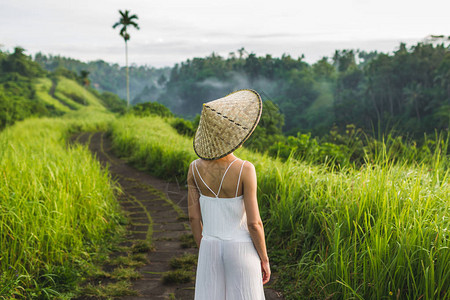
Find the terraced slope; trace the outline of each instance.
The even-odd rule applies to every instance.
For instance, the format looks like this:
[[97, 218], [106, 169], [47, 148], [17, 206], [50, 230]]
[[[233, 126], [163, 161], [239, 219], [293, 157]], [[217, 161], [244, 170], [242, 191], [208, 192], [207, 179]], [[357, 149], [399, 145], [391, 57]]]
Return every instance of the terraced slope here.
[[63, 77], [58, 77], [55, 81], [48, 78], [38, 78], [35, 84], [37, 98], [48, 105], [54, 107], [56, 112], [64, 113], [80, 109], [87, 106], [103, 110], [105, 109], [100, 99], [99, 99], [74, 80]]

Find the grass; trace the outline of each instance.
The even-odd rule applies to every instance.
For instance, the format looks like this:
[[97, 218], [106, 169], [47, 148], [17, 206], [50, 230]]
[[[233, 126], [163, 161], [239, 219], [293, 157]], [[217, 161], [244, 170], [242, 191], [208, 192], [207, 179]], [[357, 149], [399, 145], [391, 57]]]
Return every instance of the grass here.
[[188, 283], [192, 281], [193, 280], [194, 272], [181, 269], [177, 270], [176, 270], [165, 272], [162, 277], [162, 282], [165, 284], [177, 284]]
[[56, 110], [63, 112], [69, 112], [72, 110], [71, 109], [56, 99], [50, 96], [49, 93], [52, 85], [52, 81], [48, 78], [39, 78], [35, 86], [36, 88], [36, 97], [44, 102], [49, 105], [54, 106]]
[[125, 267], [118, 267], [112, 272], [111, 277], [114, 279], [120, 280], [129, 279], [137, 279], [141, 277], [141, 274], [134, 269], [135, 268]]
[[185, 234], [180, 237], [181, 247], [184, 248], [195, 248], [197, 247], [193, 234]]
[[120, 281], [103, 285], [99, 285], [95, 286], [93, 285], [89, 285], [83, 289], [83, 295], [93, 297], [99, 299], [114, 299], [114, 297], [123, 296], [136, 296], [139, 294], [132, 289], [132, 285], [129, 281], [123, 280], [125, 281]]
[[193, 281], [194, 275], [195, 275], [194, 270], [197, 264], [197, 255], [186, 253], [181, 256], [177, 257], [173, 257], [170, 261], [170, 266], [175, 270], [168, 271], [163, 273], [162, 278], [162, 282], [165, 284], [173, 284], [180, 283], [178, 284], [187, 283]]
[[131, 255], [123, 256], [119, 256], [113, 259], [110, 263], [112, 265], [124, 266], [133, 267], [139, 267], [149, 263], [148, 259], [146, 258], [145, 254], [141, 253]]
[[133, 253], [147, 253], [153, 250], [153, 247], [150, 242], [146, 241], [137, 241], [136, 244], [135, 242], [131, 248], [131, 249]]
[[78, 145], [67, 145], [67, 139], [72, 132], [80, 130], [98, 130], [106, 127], [113, 116], [90, 109], [70, 114], [61, 119], [29, 119], [6, 129], [0, 133], [0, 227], [0, 260], [1, 278], [0, 297], [42, 297], [46, 298], [61, 297], [69, 290], [75, 287], [82, 276], [78, 274], [92, 259], [94, 253], [104, 250], [104, 245], [120, 232], [118, 225], [122, 217], [114, 195], [114, 188], [106, 171], [101, 169], [100, 165], [86, 148]]
[[[110, 179], [108, 172], [102, 168], [86, 147], [68, 143], [73, 133], [91, 131], [106, 131], [110, 123], [115, 117], [104, 108], [99, 100], [74, 81], [61, 77], [56, 81], [55, 98], [49, 94], [52, 87], [52, 81], [47, 78], [41, 78], [36, 81], [36, 97], [53, 107], [56, 115], [65, 113], [63, 117], [55, 118], [29, 119], [6, 129], [0, 133], [0, 299], [20, 298], [59, 299], [68, 299], [77, 295], [80, 291], [79, 285], [83, 278], [110, 278], [111, 274], [101, 270], [98, 265], [104, 263], [105, 258], [123, 231], [120, 225], [125, 222], [115, 197], [116, 188]], [[143, 259], [137, 256], [130, 264], [140, 264]], [[113, 276], [125, 276], [122, 272]]]
[[[389, 298], [398, 294], [401, 299], [446, 299], [450, 297], [450, 196], [448, 157], [442, 150], [448, 148], [448, 140], [426, 159], [413, 164], [390, 160], [391, 153], [377, 153], [375, 161], [369, 161], [361, 169], [349, 168], [334, 169], [327, 166], [317, 166], [289, 159], [284, 163], [268, 156], [240, 149], [235, 154], [254, 163], [258, 176], [258, 196], [261, 214], [264, 222], [271, 260], [279, 276], [277, 286], [285, 292], [287, 299], [307, 298], [312, 299], [376, 299]], [[157, 117], [137, 118], [130, 116], [114, 120], [110, 129], [115, 150], [130, 161], [160, 177], [184, 183], [189, 164], [196, 157], [192, 149], [192, 140], [178, 135], [165, 120]], [[182, 274], [174, 273], [169, 278], [183, 277]]]
[[191, 270], [196, 267], [197, 263], [197, 255], [189, 254], [184, 254], [183, 256], [171, 258], [170, 265], [173, 269], [183, 269], [188, 271]]
[[67, 78], [63, 77], [58, 77], [58, 82], [56, 87], [55, 94], [57, 93], [65, 99], [69, 101], [73, 105], [79, 107], [82, 105], [87, 105], [93, 108], [101, 110], [106, 110], [99, 99], [92, 94], [83, 87], [76, 82]]
[[[195, 153], [191, 147], [192, 143], [189, 139], [180, 137], [173, 128], [162, 119], [158, 117], [138, 118], [130, 116], [126, 116], [117, 120], [112, 123], [111, 130], [114, 150], [119, 154], [126, 157], [129, 162], [144, 170], [150, 171], [157, 176], [173, 181], [183, 182], [186, 177], [189, 164], [191, 159], [195, 157]], [[153, 155], [150, 158], [149, 154]]]

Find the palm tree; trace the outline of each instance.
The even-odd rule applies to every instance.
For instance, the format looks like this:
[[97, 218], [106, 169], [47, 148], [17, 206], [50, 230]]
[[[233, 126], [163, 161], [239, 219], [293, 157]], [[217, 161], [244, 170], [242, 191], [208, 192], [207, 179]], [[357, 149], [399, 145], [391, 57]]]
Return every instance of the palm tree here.
[[128, 10], [125, 10], [123, 13], [120, 9], [119, 12], [121, 16], [120, 20], [113, 25], [114, 30], [117, 26], [122, 25], [122, 27], [119, 34], [122, 36], [125, 42], [126, 58], [126, 69], [127, 91], [127, 107], [129, 107], [130, 100], [129, 99], [129, 80], [128, 59], [128, 53], [127, 42], [130, 38], [130, 36], [128, 32], [127, 31], [127, 27], [131, 25], [137, 29], [138, 30], [140, 29], [138, 25], [138, 24], [134, 21], [138, 19], [137, 15], [134, 14], [130, 16]]

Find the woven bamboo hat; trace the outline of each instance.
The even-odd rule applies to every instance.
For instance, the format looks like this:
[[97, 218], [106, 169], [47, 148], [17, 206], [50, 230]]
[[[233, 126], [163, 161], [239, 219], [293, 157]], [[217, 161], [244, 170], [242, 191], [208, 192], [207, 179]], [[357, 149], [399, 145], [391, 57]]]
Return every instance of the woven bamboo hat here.
[[259, 122], [262, 110], [262, 103], [260, 95], [256, 91], [247, 89], [236, 91], [222, 98], [203, 104], [200, 122], [194, 140], [194, 150], [199, 157], [206, 160], [212, 160], [221, 158], [231, 153], [244, 143], [254, 130]]

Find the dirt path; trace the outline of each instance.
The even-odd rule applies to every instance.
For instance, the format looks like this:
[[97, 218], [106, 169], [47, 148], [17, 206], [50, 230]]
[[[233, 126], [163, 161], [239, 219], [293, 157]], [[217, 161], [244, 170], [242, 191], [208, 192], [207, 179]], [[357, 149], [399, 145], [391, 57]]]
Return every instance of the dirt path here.
[[[191, 233], [188, 223], [187, 214], [187, 190], [175, 183], [170, 183], [140, 171], [126, 164], [126, 162], [114, 156], [111, 150], [111, 143], [104, 132], [82, 133], [74, 137], [74, 141], [88, 145], [90, 149], [104, 166], [108, 166], [112, 178], [116, 180], [121, 187], [124, 193], [118, 200], [130, 222], [127, 228], [127, 235], [129, 246], [137, 241], [150, 242], [153, 248], [147, 255], [148, 263], [136, 269], [142, 277], [132, 281], [133, 289], [138, 292], [138, 296], [124, 296], [119, 298], [128, 300], [141, 299], [194, 299], [194, 290], [195, 282], [168, 284], [164, 284], [162, 278], [165, 272], [173, 270], [170, 265], [170, 260], [175, 257], [180, 257], [187, 254], [198, 254], [198, 249], [190, 243], [186, 243]], [[267, 300], [282, 299], [274, 290], [266, 288], [265, 292]]]

